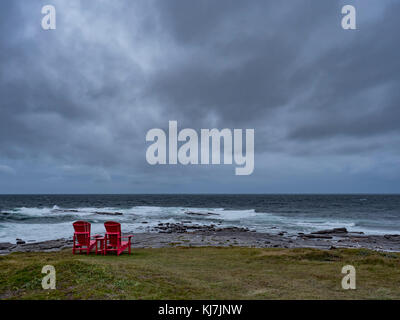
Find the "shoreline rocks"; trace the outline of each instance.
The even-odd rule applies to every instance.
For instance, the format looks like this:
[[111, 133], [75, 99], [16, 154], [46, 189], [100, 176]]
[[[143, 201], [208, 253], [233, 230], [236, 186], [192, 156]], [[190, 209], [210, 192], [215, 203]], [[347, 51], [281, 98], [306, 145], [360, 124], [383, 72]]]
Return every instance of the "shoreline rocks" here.
[[208, 225], [186, 224], [182, 223], [160, 223], [156, 226], [149, 230], [150, 231], [161, 233], [177, 233], [210, 232], [224, 232], [222, 231], [231, 232], [247, 232], [251, 231], [247, 228], [233, 227], [218, 227], [214, 224]]
[[313, 233], [309, 234], [305, 234], [301, 235], [301, 237], [305, 238], [309, 238], [326, 239], [332, 239], [333, 237], [334, 236], [323, 234], [316, 234]]
[[27, 243], [21, 239], [17, 238], [16, 240], [16, 244], [19, 245]]
[[7, 242], [5, 243], [0, 243], [0, 251], [4, 250], [8, 250], [16, 246], [17, 245]]
[[[348, 231], [343, 228], [317, 231], [309, 234], [300, 233], [296, 235], [283, 232], [275, 233], [261, 233], [247, 228], [231, 227], [221, 227], [213, 224], [207, 225], [176, 223], [159, 223], [156, 227], [149, 228], [147, 232], [139, 233], [134, 233], [133, 248], [156, 248], [176, 246], [194, 247], [205, 246], [212, 246], [225, 247], [234, 246], [268, 248], [312, 248], [330, 250], [345, 248], [363, 248], [380, 251], [391, 251], [400, 252], [400, 234], [374, 235], [365, 235]], [[72, 233], [71, 238], [28, 243], [22, 240], [17, 244], [4, 242], [0, 244], [0, 255], [15, 252], [45, 252], [61, 250], [67, 248], [72, 248]]]
[[334, 228], [332, 229], [321, 230], [319, 231], [313, 232], [310, 234], [333, 234], [344, 233], [348, 233], [348, 232], [346, 228]]

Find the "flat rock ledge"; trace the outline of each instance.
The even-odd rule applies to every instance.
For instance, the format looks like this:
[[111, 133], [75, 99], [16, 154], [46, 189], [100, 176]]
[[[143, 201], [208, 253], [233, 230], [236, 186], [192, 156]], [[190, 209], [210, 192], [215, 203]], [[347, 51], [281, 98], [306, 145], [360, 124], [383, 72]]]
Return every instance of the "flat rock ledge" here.
[[[236, 246], [260, 248], [313, 248], [331, 250], [338, 248], [364, 248], [379, 251], [389, 251], [400, 252], [400, 234], [389, 235], [365, 235], [361, 233], [348, 232], [345, 228], [340, 228], [320, 231], [308, 234], [300, 233], [296, 235], [280, 232], [276, 234], [268, 233], [253, 232], [249, 229], [232, 227], [224, 228], [217, 227], [213, 225], [207, 226], [182, 226], [182, 224], [159, 224], [152, 232], [134, 233], [133, 242], [133, 248], [151, 248], [174, 247], [180, 246], [191, 247], [217, 246], [224, 247]], [[61, 250], [67, 248], [72, 248], [72, 239], [59, 239], [39, 242], [20, 244], [4, 243], [0, 243], [0, 254], [6, 254], [14, 252], [48, 252]]]
[[53, 240], [38, 242], [26, 243], [20, 244], [4, 243], [0, 243], [0, 254], [7, 254], [13, 252], [45, 252], [58, 251], [67, 248], [71, 248], [73, 243], [72, 239], [56, 239], [58, 240]]

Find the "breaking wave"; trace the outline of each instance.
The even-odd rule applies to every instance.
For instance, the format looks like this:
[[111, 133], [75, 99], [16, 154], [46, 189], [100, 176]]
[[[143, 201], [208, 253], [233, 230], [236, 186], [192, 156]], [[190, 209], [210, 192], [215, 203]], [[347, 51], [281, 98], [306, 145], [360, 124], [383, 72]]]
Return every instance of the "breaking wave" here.
[[40, 208], [20, 207], [0, 212], [0, 242], [14, 242], [17, 237], [29, 241], [38, 241], [61, 238], [71, 238], [73, 233], [72, 222], [78, 220], [85, 220], [92, 223], [92, 233], [104, 233], [103, 222], [110, 220], [118, 221], [123, 225], [123, 229], [130, 232], [147, 232], [160, 223], [179, 223], [209, 225], [213, 224], [223, 227], [231, 226], [244, 227], [261, 232], [276, 232], [285, 231], [289, 233], [308, 232], [339, 227], [345, 227], [351, 231], [360, 231], [370, 234], [398, 233], [390, 222], [378, 221], [376, 219], [338, 218], [333, 214], [329, 217], [316, 214], [307, 216], [301, 215], [301, 211], [290, 215], [284, 215], [250, 209], [237, 210], [220, 208], [173, 207], [151, 206], [136, 206], [128, 208], [112, 207], [92, 207], [62, 208], [54, 204], [54, 206]]

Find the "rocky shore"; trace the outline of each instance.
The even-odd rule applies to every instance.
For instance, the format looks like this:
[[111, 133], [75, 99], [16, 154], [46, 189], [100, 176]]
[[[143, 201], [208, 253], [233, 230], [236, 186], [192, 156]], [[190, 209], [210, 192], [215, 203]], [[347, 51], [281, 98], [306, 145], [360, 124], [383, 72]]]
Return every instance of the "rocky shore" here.
[[[208, 226], [191, 224], [191, 220], [174, 224], [168, 223], [161, 223], [157, 226], [144, 233], [135, 233], [133, 239], [133, 248], [155, 248], [177, 246], [197, 247], [198, 246], [220, 246], [227, 247], [232, 246], [273, 248], [314, 248], [331, 250], [337, 248], [364, 248], [381, 251], [400, 251], [400, 235], [366, 235], [362, 233], [349, 232], [344, 228], [339, 228], [319, 231], [307, 234], [302, 233], [294, 234], [288, 234], [284, 232], [276, 233], [263, 233], [255, 232], [246, 228], [242, 228], [232, 227], [224, 228], [213, 225]], [[0, 254], [7, 254], [13, 252], [27, 252], [56, 251], [72, 247], [72, 239], [61, 239], [38, 242], [26, 243], [21, 239], [17, 239], [15, 244], [11, 243], [0, 243]]]

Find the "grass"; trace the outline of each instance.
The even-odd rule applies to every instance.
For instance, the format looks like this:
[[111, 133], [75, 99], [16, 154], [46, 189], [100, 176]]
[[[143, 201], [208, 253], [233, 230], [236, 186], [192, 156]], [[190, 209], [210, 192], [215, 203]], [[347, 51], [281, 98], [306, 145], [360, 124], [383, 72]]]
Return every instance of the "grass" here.
[[[265, 249], [232, 247], [226, 248], [209, 247], [199, 248], [176, 247], [157, 249], [136, 249], [131, 256], [126, 254], [120, 256], [72, 255], [70, 250], [48, 253], [15, 253], [0, 257], [0, 299], [400, 299], [400, 253], [383, 253], [362, 249], [338, 249], [327, 251], [311, 249]], [[357, 290], [343, 290], [341, 286], [341, 268], [348, 264], [354, 265], [357, 272]], [[45, 275], [41, 273], [42, 266], [52, 264], [56, 270], [57, 281], [55, 290], [42, 290], [41, 281]]]

